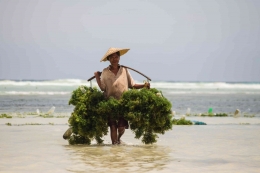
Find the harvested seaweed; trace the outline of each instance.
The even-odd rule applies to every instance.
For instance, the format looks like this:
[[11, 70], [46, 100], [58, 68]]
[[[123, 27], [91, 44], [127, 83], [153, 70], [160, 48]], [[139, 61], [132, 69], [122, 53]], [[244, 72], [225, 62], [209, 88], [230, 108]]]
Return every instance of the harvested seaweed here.
[[171, 110], [172, 104], [156, 89], [148, 89], [144, 88], [139, 90], [133, 89], [126, 92], [122, 95], [121, 99], [117, 100], [113, 98], [105, 99], [102, 92], [95, 88], [91, 88], [84, 86], [82, 86], [73, 91], [69, 104], [76, 106], [69, 119], [69, 124], [72, 129], [73, 134], [69, 137], [69, 144], [90, 144], [94, 138], [99, 145], [103, 142], [102, 137], [108, 134], [107, 120], [109, 116], [116, 119], [120, 116], [122, 116], [129, 121], [130, 129], [135, 133], [135, 138], [139, 139], [142, 138], [142, 142], [146, 144], [152, 144], [157, 142], [158, 134], [164, 134], [168, 130], [172, 129], [173, 122], [172, 119]]

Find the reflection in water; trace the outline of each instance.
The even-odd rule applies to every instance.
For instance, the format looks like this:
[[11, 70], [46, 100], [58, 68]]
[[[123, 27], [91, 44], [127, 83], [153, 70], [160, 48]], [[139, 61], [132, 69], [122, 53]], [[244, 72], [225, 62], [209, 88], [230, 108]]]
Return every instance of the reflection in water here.
[[141, 146], [133, 145], [121, 145], [117, 146], [107, 145], [93, 145], [87, 146], [83, 145], [77, 146], [72, 146], [68, 145], [70, 146], [65, 146], [68, 151], [70, 151], [71, 159], [73, 164], [66, 170], [73, 172], [91, 171], [100, 172], [112, 171], [115, 172], [135, 172], [160, 171], [164, 169], [167, 164], [171, 161], [170, 158], [169, 153], [171, 153], [171, 149], [165, 146], [147, 145], [139, 145]]

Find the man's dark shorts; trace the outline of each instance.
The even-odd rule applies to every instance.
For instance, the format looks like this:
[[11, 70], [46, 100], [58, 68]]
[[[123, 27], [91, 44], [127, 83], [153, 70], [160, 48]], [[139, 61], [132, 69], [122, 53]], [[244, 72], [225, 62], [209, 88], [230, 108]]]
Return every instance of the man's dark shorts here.
[[126, 120], [122, 117], [120, 117], [118, 121], [114, 120], [110, 118], [108, 120], [108, 126], [116, 125], [114, 126], [118, 127], [125, 127], [125, 129], [128, 129], [129, 128], [129, 124], [127, 120]]

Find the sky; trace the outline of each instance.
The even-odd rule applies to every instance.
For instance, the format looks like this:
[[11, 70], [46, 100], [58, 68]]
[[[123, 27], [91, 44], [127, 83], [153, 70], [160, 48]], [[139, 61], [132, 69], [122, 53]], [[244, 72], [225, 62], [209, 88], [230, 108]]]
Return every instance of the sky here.
[[[170, 81], [249, 82], [260, 82], [260, 0], [254, 0], [120, 0], [22, 0], [0, 0], [0, 80], [43, 80], [66, 79], [87, 79], [92, 77], [95, 71], [102, 71], [110, 62], [99, 62], [110, 47], [125, 48], [130, 48], [129, 52], [121, 57], [120, 64], [131, 67], [147, 75], [154, 81]], [[144, 80], [145, 78], [131, 70], [132, 77], [136, 80]]]

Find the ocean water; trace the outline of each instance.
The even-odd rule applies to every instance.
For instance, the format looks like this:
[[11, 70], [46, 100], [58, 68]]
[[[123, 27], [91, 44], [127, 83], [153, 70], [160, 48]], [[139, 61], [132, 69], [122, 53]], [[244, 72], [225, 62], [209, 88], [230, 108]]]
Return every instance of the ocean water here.
[[[190, 109], [191, 114], [198, 114], [207, 112], [209, 108], [213, 108], [213, 112], [220, 113], [226, 113], [230, 114], [234, 113], [236, 109], [239, 109], [241, 113], [248, 114], [256, 116], [260, 116], [260, 83], [222, 83], [218, 82], [214, 83], [205, 83], [199, 82], [195, 83], [165, 82], [151, 82], [151, 86], [162, 91], [164, 96], [171, 101], [173, 111], [180, 115], [186, 114], [188, 109]], [[0, 81], [0, 113], [3, 112], [15, 113], [20, 112], [35, 112], [37, 108], [41, 111], [48, 111], [53, 106], [55, 106], [55, 112], [70, 113], [74, 108], [68, 105], [68, 104], [72, 91], [82, 85], [97, 87], [96, 82], [91, 83], [84, 80], [72, 79], [66, 80], [40, 81], [10, 81], [6, 80]]]
[[[191, 120], [204, 122], [208, 125], [174, 126], [172, 130], [160, 135], [156, 144], [150, 145], [143, 145], [140, 140], [134, 138], [131, 130], [127, 130], [122, 138], [124, 145], [112, 146], [109, 135], [104, 137], [104, 145], [96, 145], [94, 140], [90, 146], [82, 145], [71, 146], [61, 137], [68, 127], [68, 119], [74, 107], [68, 104], [72, 91], [82, 85], [97, 87], [95, 81], [91, 84], [85, 80], [71, 79], [68, 80], [38, 81], [18, 81], [4, 80], [0, 81], [0, 115], [5, 114], [13, 118], [0, 118], [0, 133], [1, 137], [0, 144], [0, 172], [108, 172], [203, 172], [260, 172], [260, 83], [188, 82], [151, 82], [151, 87], [161, 90], [163, 94], [172, 104], [172, 109], [175, 113], [174, 118], [184, 117]], [[203, 117], [199, 114], [206, 113], [210, 108], [216, 113], [226, 113], [229, 117]], [[240, 113], [234, 117], [234, 111], [239, 109]], [[41, 116], [50, 111], [52, 116]]]

